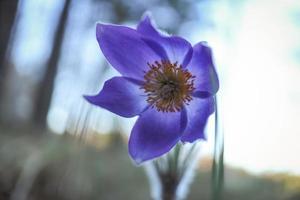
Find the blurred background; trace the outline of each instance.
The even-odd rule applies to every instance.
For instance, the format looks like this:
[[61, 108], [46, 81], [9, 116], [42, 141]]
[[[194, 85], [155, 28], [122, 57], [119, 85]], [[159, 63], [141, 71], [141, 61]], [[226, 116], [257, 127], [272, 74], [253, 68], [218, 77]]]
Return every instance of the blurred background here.
[[[95, 94], [101, 89], [105, 80], [118, 74], [105, 60], [98, 46], [95, 35], [95, 25], [97, 21], [120, 24], [135, 27], [145, 11], [150, 10], [159, 27], [169, 33], [176, 34], [186, 38], [193, 44], [206, 40], [213, 50], [215, 63], [220, 77], [221, 85], [219, 93], [222, 126], [225, 136], [225, 186], [223, 194], [224, 199], [237, 200], [300, 200], [300, 130], [299, 126], [300, 112], [300, 1], [296, 0], [159, 0], [75, 0], [0, 0], [0, 199], [26, 200], [57, 199], [150, 199], [149, 185], [143, 168], [134, 166], [127, 153], [127, 138], [135, 119], [123, 119], [107, 111], [90, 105], [82, 99], [82, 94]], [[188, 199], [210, 199], [211, 173], [211, 156], [213, 148], [213, 119], [207, 125], [208, 142], [201, 142], [201, 156], [194, 182]]]

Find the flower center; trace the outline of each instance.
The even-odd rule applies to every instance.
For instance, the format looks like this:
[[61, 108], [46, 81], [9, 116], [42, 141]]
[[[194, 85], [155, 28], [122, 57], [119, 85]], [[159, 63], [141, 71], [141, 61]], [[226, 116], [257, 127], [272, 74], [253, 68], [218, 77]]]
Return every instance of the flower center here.
[[144, 79], [145, 80], [144, 85], [140, 88], [144, 89], [147, 96], [147, 101], [152, 107], [156, 107], [158, 111], [167, 112], [173, 112], [180, 111], [185, 104], [192, 100], [192, 96], [191, 95], [194, 89], [194, 77], [188, 70], [181, 68], [183, 67], [176, 62], [171, 64], [169, 61], [162, 61], [160, 62], [156, 61], [152, 64], [147, 63], [150, 68], [148, 72], [145, 72]]

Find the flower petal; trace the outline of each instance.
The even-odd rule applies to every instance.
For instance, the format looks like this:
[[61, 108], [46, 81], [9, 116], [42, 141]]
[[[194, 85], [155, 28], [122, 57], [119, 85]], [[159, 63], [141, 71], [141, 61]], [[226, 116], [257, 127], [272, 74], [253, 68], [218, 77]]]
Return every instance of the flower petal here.
[[181, 138], [181, 141], [186, 142], [193, 142], [198, 139], [205, 139], [204, 131], [207, 121], [208, 117], [214, 112], [214, 98], [212, 97], [211, 97], [203, 99], [199, 98], [194, 98], [186, 108], [187, 112], [187, 125]]
[[142, 18], [137, 27], [137, 31], [151, 38], [158, 39], [160, 39], [163, 34], [164, 33], [160, 33], [154, 26], [156, 26], [154, 20], [152, 18], [151, 14], [148, 12], [146, 12], [142, 17]]
[[147, 38], [150, 38], [156, 41], [163, 46], [165, 50], [170, 61], [174, 63], [174, 62], [178, 62], [178, 64], [180, 64], [184, 67], [188, 64], [191, 58], [192, 54], [192, 47], [190, 43], [184, 39], [180, 37], [174, 36], [168, 36], [156, 30], [154, 26], [150, 16], [148, 12], [142, 19], [138, 25], [137, 30], [137, 31], [145, 36], [144, 40], [146, 43], [150, 43], [149, 42]]
[[94, 96], [85, 96], [86, 99], [91, 103], [106, 109], [118, 115], [125, 117], [132, 117], [140, 114], [147, 108], [148, 104], [146, 100], [146, 97], [143, 91], [139, 88], [140, 86], [135, 84], [129, 78], [121, 77], [114, 77], [107, 81], [106, 81], [103, 88], [98, 95]]
[[187, 67], [191, 74], [195, 76], [196, 77], [194, 83], [195, 88], [196, 88], [195, 96], [201, 97], [205, 96], [209, 96], [213, 95], [218, 91], [219, 87], [219, 82], [218, 78], [212, 59], [212, 53], [210, 47], [207, 46], [205, 42], [200, 42], [193, 47], [193, 55], [191, 60], [188, 66]]
[[179, 112], [170, 112], [168, 113], [164, 112], [160, 112], [155, 108], [150, 108], [143, 113], [141, 115], [133, 127], [129, 141], [129, 152], [131, 156], [135, 161], [138, 165], [139, 164], [144, 161], [149, 160], [162, 155], [170, 150], [179, 140], [185, 125], [186, 119], [182, 119], [187, 116]]
[[[124, 76], [142, 80], [144, 75], [144, 71], [148, 70], [147, 62], [151, 63], [157, 61], [164, 59], [155, 52], [141, 39], [141, 34], [135, 30], [124, 26], [113, 25], [97, 24], [96, 33], [97, 39], [100, 47], [104, 55], [110, 64], [119, 72]], [[156, 47], [159, 47], [160, 45], [156, 43]]]

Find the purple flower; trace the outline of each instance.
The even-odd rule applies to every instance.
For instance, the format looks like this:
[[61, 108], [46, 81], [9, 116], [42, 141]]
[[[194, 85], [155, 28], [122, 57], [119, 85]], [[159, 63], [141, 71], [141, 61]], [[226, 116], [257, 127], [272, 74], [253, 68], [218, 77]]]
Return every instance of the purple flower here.
[[129, 152], [132, 158], [138, 163], [160, 156], [168, 151], [178, 142], [193, 142], [198, 139], [205, 139], [204, 130], [209, 115], [214, 112], [214, 96], [219, 87], [219, 81], [212, 60], [211, 50], [204, 42], [200, 42], [192, 47], [190, 43], [181, 37], [167, 35], [160, 32], [154, 27], [150, 17], [146, 14], [135, 29], [123, 26], [108, 24], [97, 24], [96, 32], [97, 40], [104, 55], [108, 61], [121, 75], [106, 81], [100, 93], [94, 96], [84, 96], [89, 102], [124, 117], [130, 117], [139, 116], [132, 130], [129, 141]]

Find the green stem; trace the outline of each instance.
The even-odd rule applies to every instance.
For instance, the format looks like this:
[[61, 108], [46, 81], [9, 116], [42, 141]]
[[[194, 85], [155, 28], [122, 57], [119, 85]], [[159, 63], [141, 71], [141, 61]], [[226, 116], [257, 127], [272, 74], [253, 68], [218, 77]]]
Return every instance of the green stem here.
[[223, 161], [224, 149], [224, 139], [222, 131], [220, 129], [219, 115], [218, 110], [218, 106], [217, 97], [215, 97], [215, 133], [214, 154], [213, 164], [212, 175], [212, 199], [215, 200], [221, 200], [222, 198], [221, 194], [222, 194], [223, 189], [224, 175], [224, 165]]

